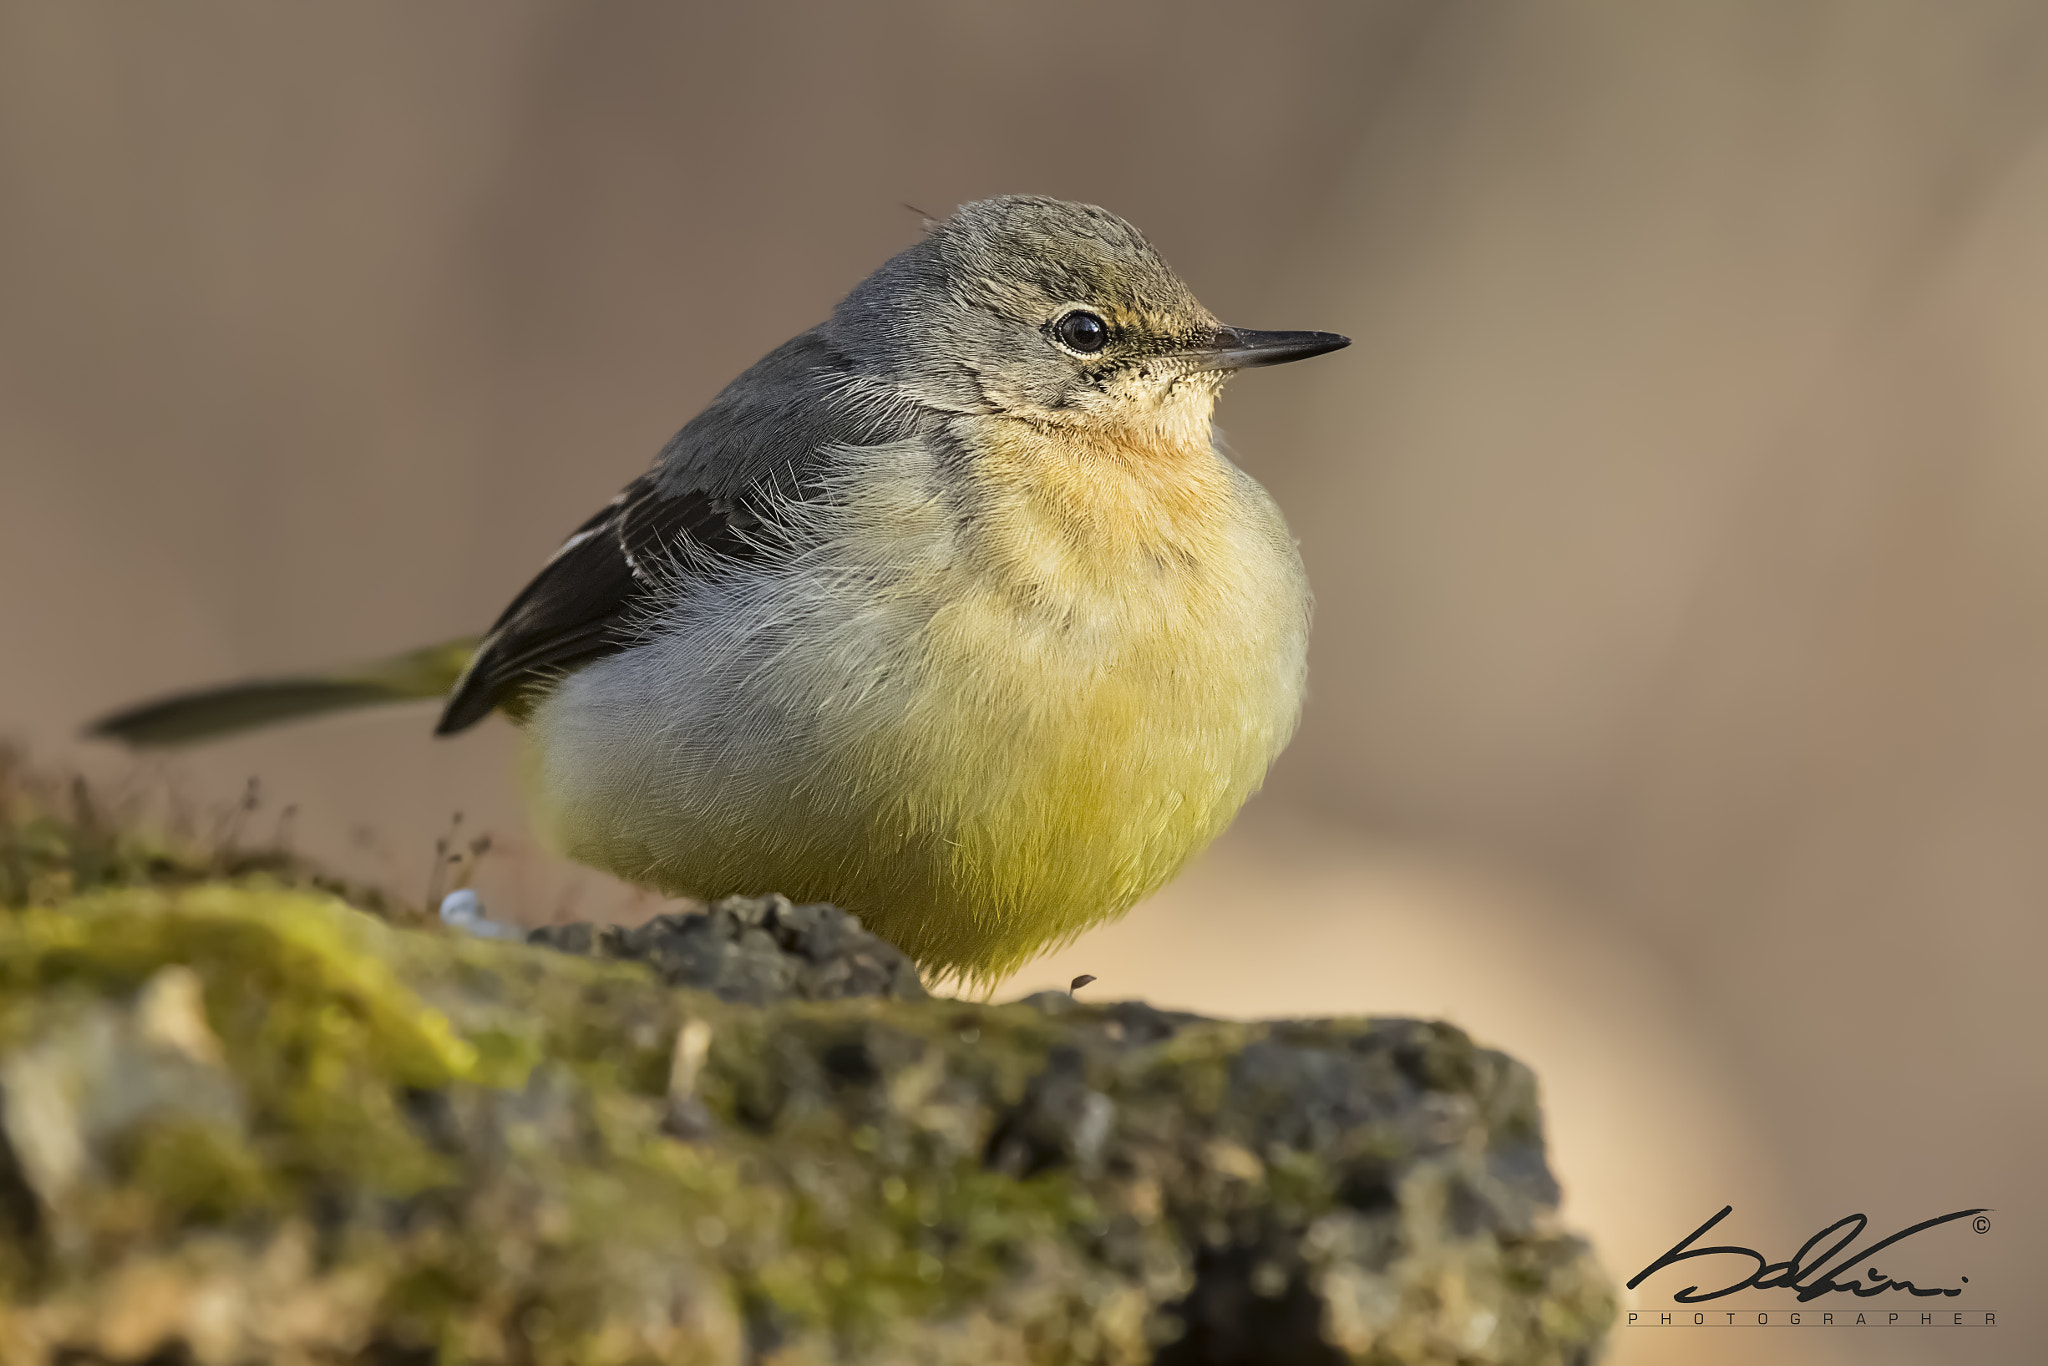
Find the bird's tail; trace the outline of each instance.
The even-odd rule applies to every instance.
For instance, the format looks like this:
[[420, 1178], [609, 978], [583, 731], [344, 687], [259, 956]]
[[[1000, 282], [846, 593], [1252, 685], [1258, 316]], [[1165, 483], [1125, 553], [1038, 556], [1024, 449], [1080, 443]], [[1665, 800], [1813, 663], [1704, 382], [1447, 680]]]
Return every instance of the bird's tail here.
[[176, 746], [342, 710], [445, 697], [468, 664], [478, 643], [475, 638], [464, 638], [355, 668], [314, 675], [249, 681], [174, 695], [124, 710], [95, 722], [87, 733], [141, 747]]

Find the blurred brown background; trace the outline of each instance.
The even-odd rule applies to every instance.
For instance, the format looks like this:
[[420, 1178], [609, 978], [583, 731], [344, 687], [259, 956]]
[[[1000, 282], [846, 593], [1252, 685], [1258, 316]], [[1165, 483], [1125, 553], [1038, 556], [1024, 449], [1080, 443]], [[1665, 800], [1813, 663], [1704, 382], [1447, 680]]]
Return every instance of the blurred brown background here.
[[[1250, 326], [1344, 330], [1351, 352], [1239, 381], [1221, 413], [1239, 456], [1290, 512], [1320, 597], [1311, 703], [1300, 737], [1235, 831], [1157, 902], [1020, 975], [1017, 992], [1092, 971], [1091, 990], [1234, 1012], [1433, 1013], [1520, 1054], [1544, 1076], [1568, 1213], [1624, 1278], [1728, 1202], [1725, 1238], [1781, 1257], [1842, 1213], [1867, 1211], [1880, 1232], [1970, 1204], [1994, 1206], [1992, 1231], [1924, 1234], [1881, 1269], [1969, 1290], [1943, 1306], [2001, 1310], [1996, 1330], [1620, 1330], [1617, 1362], [2036, 1362], [2048, 1354], [2043, 1272], [2048, 735], [2048, 9], [2036, 3], [1098, 3], [688, 6], [677, 4], [9, 4], [0, 15], [0, 718], [47, 756], [120, 767], [70, 739], [92, 714], [168, 688], [361, 658], [481, 628], [553, 548], [724, 383], [919, 231], [912, 212], [1017, 190], [1099, 201], [1138, 222], [1221, 316]], [[452, 811], [500, 836], [481, 883], [499, 915], [634, 914], [630, 899], [523, 846], [509, 727], [436, 744], [425, 712], [287, 730], [194, 753], [176, 771], [197, 801], [228, 801], [251, 773], [301, 810], [301, 843], [416, 894]], [[1659, 1310], [1686, 1281], [1668, 1272], [1642, 1293]]]

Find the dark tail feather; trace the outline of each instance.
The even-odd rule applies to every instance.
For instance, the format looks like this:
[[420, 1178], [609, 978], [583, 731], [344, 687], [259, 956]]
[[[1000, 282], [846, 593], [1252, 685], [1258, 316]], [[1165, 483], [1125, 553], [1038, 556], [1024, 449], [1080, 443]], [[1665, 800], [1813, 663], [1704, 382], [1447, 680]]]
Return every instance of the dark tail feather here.
[[176, 695], [121, 711], [91, 724], [87, 733], [141, 747], [175, 746], [220, 737], [277, 723], [305, 719], [342, 710], [445, 697], [473, 655], [476, 640], [467, 638], [331, 675], [251, 681]]

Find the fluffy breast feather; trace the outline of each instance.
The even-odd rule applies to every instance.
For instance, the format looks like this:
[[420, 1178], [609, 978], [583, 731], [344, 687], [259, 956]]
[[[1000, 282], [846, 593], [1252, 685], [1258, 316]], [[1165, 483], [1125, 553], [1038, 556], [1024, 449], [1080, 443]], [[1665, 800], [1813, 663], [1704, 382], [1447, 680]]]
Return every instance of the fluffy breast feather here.
[[989, 981], [1155, 890], [1229, 821], [1293, 731], [1305, 661], [1307, 593], [1292, 542], [1267, 495], [1203, 441], [1163, 452], [1105, 447], [1074, 435], [988, 419], [965, 435], [977, 455], [964, 469], [934, 442], [848, 451], [828, 495], [794, 513], [791, 556], [724, 574], [678, 593], [637, 646], [572, 675], [533, 716], [533, 765], [545, 818], [572, 855], [673, 892], [711, 896], [772, 890], [843, 904], [936, 972]]

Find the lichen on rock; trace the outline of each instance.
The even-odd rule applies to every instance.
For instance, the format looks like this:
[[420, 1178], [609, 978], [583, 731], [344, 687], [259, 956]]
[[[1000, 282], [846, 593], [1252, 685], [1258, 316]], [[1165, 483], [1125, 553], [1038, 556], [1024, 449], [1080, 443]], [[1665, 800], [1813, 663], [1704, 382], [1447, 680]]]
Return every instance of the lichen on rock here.
[[1229, 1022], [1051, 994], [1001, 1006], [926, 997], [900, 954], [833, 908], [744, 899], [635, 929], [553, 928], [527, 946], [392, 925], [316, 890], [247, 878], [122, 887], [0, 913], [0, 1356], [7, 1362], [396, 1363], [1145, 1363], [1572, 1363], [1591, 1359], [1613, 1315], [1614, 1293], [1585, 1244], [1560, 1228], [1531, 1073], [1446, 1025], [1404, 1020]]
[[391, 923], [389, 909], [284, 853], [162, 838], [107, 816], [82, 786], [33, 782], [0, 761], [0, 1361], [33, 1364], [486, 1364], [1101, 1364], [1171, 1366], [1586, 1362], [1609, 1327], [1615, 1295], [1584, 1243], [1559, 1227], [1531, 1073], [1447, 1026], [1403, 1019], [1233, 1023], [1048, 993], [1006, 1007], [929, 997], [904, 956], [837, 908], [756, 896], [622, 928], [560, 925], [522, 945]]

